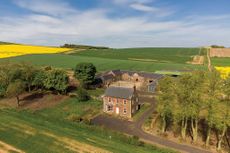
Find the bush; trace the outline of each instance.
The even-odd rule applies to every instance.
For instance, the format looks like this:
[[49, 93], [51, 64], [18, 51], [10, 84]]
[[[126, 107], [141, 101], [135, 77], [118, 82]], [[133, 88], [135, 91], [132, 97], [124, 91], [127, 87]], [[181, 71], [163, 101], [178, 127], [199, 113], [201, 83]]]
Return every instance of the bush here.
[[69, 117], [68, 115], [66, 119], [73, 122], [81, 122], [83, 119], [79, 116], [75, 114], [70, 114]]
[[80, 88], [77, 90], [78, 100], [81, 101], [87, 101], [91, 98], [90, 97], [88, 93], [87, 90], [83, 89], [84, 88]]
[[139, 140], [139, 137], [137, 136], [129, 136], [128, 139], [128, 143], [132, 145], [139, 146], [144, 146], [144, 142]]

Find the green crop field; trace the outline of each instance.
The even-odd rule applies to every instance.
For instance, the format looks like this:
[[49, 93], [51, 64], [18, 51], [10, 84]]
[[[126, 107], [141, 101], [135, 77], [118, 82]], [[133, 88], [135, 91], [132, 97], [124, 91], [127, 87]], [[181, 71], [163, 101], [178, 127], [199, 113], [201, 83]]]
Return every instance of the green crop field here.
[[98, 71], [104, 71], [114, 69], [132, 70], [141, 71], [153, 72], [157, 70], [177, 70], [198, 69], [205, 69], [206, 67], [204, 66], [187, 64], [183, 63], [166, 63], [151, 61], [143, 61], [118, 59], [104, 58], [97, 57], [81, 56], [76, 56], [60, 54], [51, 54], [47, 55], [28, 55], [16, 57], [5, 59], [0, 59], [0, 62], [12, 61], [13, 62], [29, 62], [36, 65], [43, 66], [51, 66], [63, 68], [74, 68], [76, 64], [80, 63], [81, 62], [91, 62], [96, 66]]
[[15, 149], [30, 153], [39, 153], [44, 152], [49, 153], [53, 152], [62, 153], [62, 152], [69, 153], [81, 151], [86, 152], [94, 151], [99, 152], [107, 151], [120, 153], [119, 152], [126, 153], [124, 152], [143, 153], [147, 152], [160, 153], [169, 153], [173, 151], [157, 148], [153, 146], [145, 144], [141, 146], [139, 146], [129, 140], [131, 140], [127, 136], [104, 129], [96, 126], [90, 125], [83, 123], [66, 120], [67, 116], [73, 113], [77, 115], [85, 115], [88, 111], [93, 112], [89, 109], [95, 108], [95, 110], [99, 110], [100, 103], [92, 101], [86, 102], [79, 102], [73, 99], [70, 99], [52, 108], [48, 108], [43, 110], [33, 112], [26, 110], [17, 110], [8, 108], [0, 109], [0, 149], [1, 147], [1, 141], [9, 145]]
[[201, 48], [128, 48], [126, 49], [112, 49], [94, 50], [90, 50], [79, 52], [74, 53], [71, 55], [77, 55], [91, 57], [96, 57], [114, 59], [130, 60], [143, 61], [149, 61], [159, 63], [180, 63], [184, 64], [187, 62], [192, 60], [192, 56], [197, 55], [204, 55], [205, 53], [204, 52], [206, 51], [199, 49]]
[[212, 65], [217, 66], [230, 66], [230, 58], [211, 58]]

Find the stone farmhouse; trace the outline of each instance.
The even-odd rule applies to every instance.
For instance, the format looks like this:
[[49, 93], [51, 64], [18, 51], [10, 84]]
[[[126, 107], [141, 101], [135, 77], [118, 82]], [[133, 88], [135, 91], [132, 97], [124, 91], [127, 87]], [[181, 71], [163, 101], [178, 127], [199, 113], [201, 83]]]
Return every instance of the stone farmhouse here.
[[114, 114], [127, 118], [132, 118], [132, 117], [140, 108], [139, 100], [135, 85], [133, 88], [119, 87], [118, 87], [111, 86], [106, 89], [105, 94], [101, 97], [103, 97], [103, 111], [109, 114]]
[[100, 79], [102, 83], [105, 87], [114, 86], [128, 86], [123, 83], [129, 84], [128, 83], [132, 85], [130, 86], [136, 86], [137, 90], [150, 92], [154, 92], [158, 81], [160, 79], [164, 76], [163, 75], [154, 73], [140, 72], [134, 71], [116, 70], [113, 70], [106, 72], [99, 75], [96, 77]]

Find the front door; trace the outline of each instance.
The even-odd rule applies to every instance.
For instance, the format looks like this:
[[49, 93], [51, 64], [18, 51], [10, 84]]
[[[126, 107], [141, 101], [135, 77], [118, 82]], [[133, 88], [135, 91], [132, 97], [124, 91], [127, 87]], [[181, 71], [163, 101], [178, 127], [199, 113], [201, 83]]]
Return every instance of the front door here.
[[119, 107], [116, 107], [116, 114], [119, 114]]

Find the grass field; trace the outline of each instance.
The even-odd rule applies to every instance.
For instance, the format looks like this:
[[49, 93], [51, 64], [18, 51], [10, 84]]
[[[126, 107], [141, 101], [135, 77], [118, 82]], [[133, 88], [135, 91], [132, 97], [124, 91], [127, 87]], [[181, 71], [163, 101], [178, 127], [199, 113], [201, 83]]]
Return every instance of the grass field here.
[[158, 63], [179, 63], [184, 64], [187, 62], [192, 60], [192, 56], [197, 55], [203, 55], [205, 54], [204, 50], [200, 50], [199, 48], [129, 48], [125, 49], [114, 49], [94, 50], [90, 50], [79, 52], [72, 54], [73, 55], [83, 56], [92, 57], [96, 57], [113, 59], [132, 60], [140, 61], [144, 61], [149, 62], [147, 61]]
[[102, 101], [92, 100], [85, 102], [81, 102], [74, 98], [70, 98], [72, 99], [69, 99], [64, 102], [53, 108], [43, 109], [45, 110], [38, 111], [40, 115], [46, 116], [47, 117], [51, 117], [54, 119], [58, 119], [73, 120], [81, 118], [89, 119], [96, 115], [100, 113], [102, 106]]
[[76, 56], [60, 54], [48, 54], [46, 55], [28, 55], [16, 57], [5, 59], [0, 59], [0, 62], [12, 61], [15, 62], [29, 62], [36, 65], [42, 66], [46, 66], [48, 65], [56, 67], [65, 68], [74, 68], [76, 64], [80, 63], [81, 62], [91, 62], [96, 66], [98, 71], [104, 71], [114, 69], [132, 70], [141, 71], [153, 72], [157, 70], [177, 70], [198, 69], [206, 69], [206, 67], [205, 66], [177, 63], [163, 63], [139, 61], [125, 60], [120, 59], [102, 58], [96, 57], [80, 56]]
[[53, 47], [37, 46], [24, 45], [10, 44], [4, 44], [0, 45], [0, 58], [5, 58], [18, 56], [30, 54], [47, 54], [58, 53], [65, 52], [70, 50], [72, 49], [66, 48]]
[[143, 146], [139, 146], [134, 143], [127, 136], [107, 130], [102, 128], [89, 125], [83, 123], [73, 122], [65, 119], [65, 117], [72, 113], [82, 115], [90, 110], [87, 110], [98, 107], [101, 105], [99, 102], [92, 101], [86, 102], [79, 102], [73, 99], [70, 99], [52, 108], [48, 108], [44, 110], [33, 112], [23, 110], [7, 109], [0, 109], [0, 147], [2, 142], [9, 145], [13, 148], [22, 151], [30, 153], [39, 153], [43, 152], [50, 153], [56, 152], [59, 153], [66, 152], [64, 153], [83, 152], [103, 152], [126, 153], [130, 152], [135, 153], [146, 153], [150, 152], [155, 153], [170, 153], [171, 151], [163, 149], [156, 148], [156, 147], [145, 144]]
[[212, 65], [215, 66], [230, 66], [230, 58], [211, 58]]

